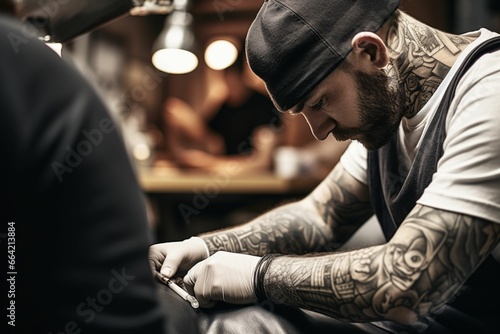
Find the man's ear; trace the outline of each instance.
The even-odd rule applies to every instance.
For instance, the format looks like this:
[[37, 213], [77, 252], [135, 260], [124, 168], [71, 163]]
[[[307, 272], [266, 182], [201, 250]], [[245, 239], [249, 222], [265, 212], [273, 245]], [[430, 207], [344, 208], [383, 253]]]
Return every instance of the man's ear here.
[[374, 33], [368, 32], [360, 32], [353, 38], [352, 43], [353, 51], [356, 56], [362, 56], [365, 54], [369, 55], [369, 58], [371, 62], [376, 68], [381, 69], [385, 67], [389, 63], [388, 52], [387, 48], [383, 40], [379, 36]]

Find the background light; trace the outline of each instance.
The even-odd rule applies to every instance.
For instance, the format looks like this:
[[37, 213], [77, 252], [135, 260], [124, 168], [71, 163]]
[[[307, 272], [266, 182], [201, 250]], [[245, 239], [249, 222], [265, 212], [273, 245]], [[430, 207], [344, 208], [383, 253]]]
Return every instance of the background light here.
[[135, 145], [135, 146], [133, 150], [133, 155], [137, 160], [142, 161], [149, 159], [151, 155], [151, 153], [150, 149], [146, 144], [142, 143]]
[[205, 55], [205, 61], [207, 65], [211, 68], [215, 70], [222, 70], [232, 65], [236, 60], [238, 56], [238, 50], [236, 46], [232, 43], [226, 40], [218, 40], [213, 42], [206, 48]]
[[164, 27], [154, 43], [152, 61], [153, 65], [158, 69], [167, 73], [178, 74], [188, 73], [194, 70], [198, 64], [198, 59], [196, 55], [196, 41], [192, 27], [193, 19], [192, 15], [187, 11], [189, 3], [187, 0], [176, 0], [174, 3], [174, 11], [166, 18]]
[[191, 72], [197, 67], [198, 63], [198, 58], [193, 53], [186, 50], [176, 49], [162, 49], [155, 52], [152, 57], [152, 61], [155, 67], [160, 70], [167, 73], [178, 74], [182, 74]]

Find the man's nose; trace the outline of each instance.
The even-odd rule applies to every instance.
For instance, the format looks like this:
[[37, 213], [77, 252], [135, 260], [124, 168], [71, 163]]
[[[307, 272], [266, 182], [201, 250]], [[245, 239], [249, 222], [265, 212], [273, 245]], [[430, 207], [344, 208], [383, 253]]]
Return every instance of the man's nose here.
[[304, 117], [310, 128], [312, 135], [318, 140], [322, 140], [326, 139], [330, 132], [335, 128], [336, 124], [330, 117], [324, 113], [320, 111], [313, 111], [311, 112], [304, 112], [302, 113]]

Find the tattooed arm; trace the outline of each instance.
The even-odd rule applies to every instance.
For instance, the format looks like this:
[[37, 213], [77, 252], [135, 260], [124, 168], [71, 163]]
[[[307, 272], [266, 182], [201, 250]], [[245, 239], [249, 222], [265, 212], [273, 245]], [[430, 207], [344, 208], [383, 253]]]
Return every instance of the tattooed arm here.
[[326, 179], [307, 197], [300, 201], [279, 207], [242, 226], [203, 235], [201, 237], [207, 244], [210, 254], [223, 250], [225, 251], [255, 255], [261, 255], [269, 253], [293, 254], [302, 254], [307, 252], [333, 249], [335, 244], [345, 241], [353, 232], [373, 214], [368, 198], [367, 187], [357, 181], [338, 164]]
[[453, 297], [460, 287], [465, 281], [491, 252], [500, 239], [500, 225], [468, 216], [417, 205], [398, 230], [395, 235], [387, 244], [344, 253], [306, 256], [286, 256], [275, 258], [271, 263], [264, 277], [263, 283], [267, 296], [272, 302], [309, 309], [342, 319], [355, 322], [372, 321], [384, 319], [404, 323], [412, 323], [419, 317], [436, 309]]

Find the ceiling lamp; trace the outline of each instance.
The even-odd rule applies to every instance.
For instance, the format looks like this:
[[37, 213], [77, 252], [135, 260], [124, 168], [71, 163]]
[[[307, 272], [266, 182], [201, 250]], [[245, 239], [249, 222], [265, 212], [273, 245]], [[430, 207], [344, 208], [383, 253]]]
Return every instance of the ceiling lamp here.
[[189, 4], [189, 0], [175, 0], [173, 5], [174, 9], [171, 14], [167, 15], [164, 28], [154, 43], [152, 61], [155, 67], [160, 70], [167, 73], [178, 74], [188, 73], [194, 70], [198, 64], [198, 59], [195, 54], [196, 44], [194, 34], [192, 29], [193, 17], [187, 10]]

